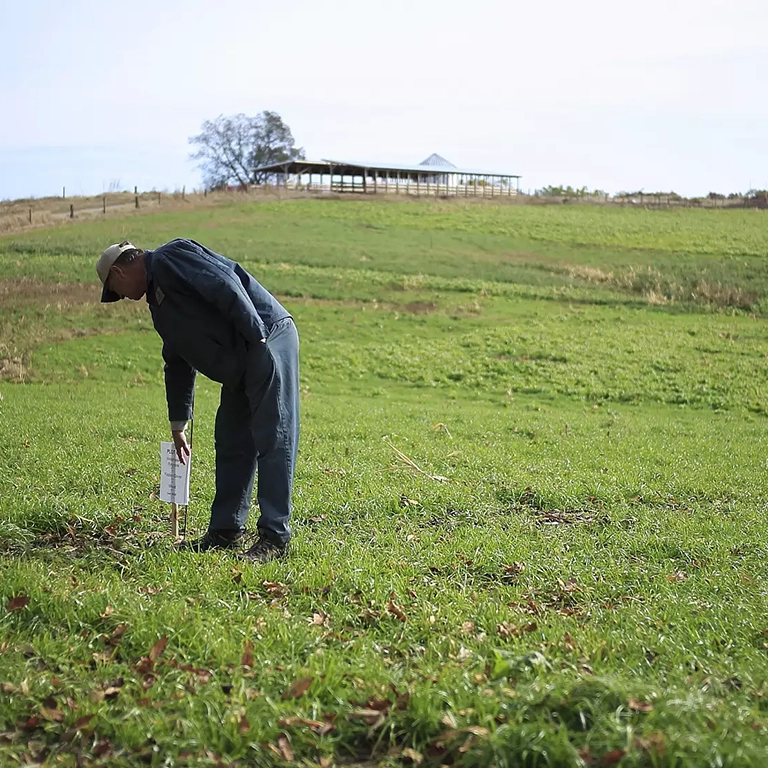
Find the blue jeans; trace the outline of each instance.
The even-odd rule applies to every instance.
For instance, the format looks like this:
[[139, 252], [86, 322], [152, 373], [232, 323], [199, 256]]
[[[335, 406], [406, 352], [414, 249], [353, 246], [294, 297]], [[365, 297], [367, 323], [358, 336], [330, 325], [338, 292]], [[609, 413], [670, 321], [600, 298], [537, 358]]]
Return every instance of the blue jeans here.
[[271, 328], [264, 348], [250, 352], [242, 385], [237, 389], [222, 387], [220, 404], [215, 421], [216, 491], [212, 506], [209, 530], [230, 531], [244, 528], [248, 517], [255, 477], [258, 471], [257, 497], [260, 513], [257, 525], [261, 535], [278, 544], [286, 544], [291, 538], [290, 519], [292, 508], [291, 496], [299, 437], [299, 337], [292, 318], [284, 318]]

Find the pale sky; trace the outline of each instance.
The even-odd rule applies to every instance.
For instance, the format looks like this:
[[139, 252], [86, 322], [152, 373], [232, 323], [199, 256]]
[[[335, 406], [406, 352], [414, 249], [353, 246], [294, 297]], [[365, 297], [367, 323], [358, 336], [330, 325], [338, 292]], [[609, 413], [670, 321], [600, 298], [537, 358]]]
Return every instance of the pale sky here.
[[280, 113], [309, 157], [416, 164], [435, 151], [459, 167], [520, 174], [524, 191], [555, 183], [608, 190], [672, 190], [689, 195], [768, 188], [768, 4], [763, 0], [649, 0], [634, 4], [609, 0], [508, 0], [134, 0], [119, 3], [108, 0], [0, 0], [0, 199], [55, 194], [98, 194], [116, 182], [122, 188], [165, 189], [201, 187], [201, 175], [189, 159], [188, 137], [198, 132], [203, 120], [240, 112], [252, 115], [267, 109]]

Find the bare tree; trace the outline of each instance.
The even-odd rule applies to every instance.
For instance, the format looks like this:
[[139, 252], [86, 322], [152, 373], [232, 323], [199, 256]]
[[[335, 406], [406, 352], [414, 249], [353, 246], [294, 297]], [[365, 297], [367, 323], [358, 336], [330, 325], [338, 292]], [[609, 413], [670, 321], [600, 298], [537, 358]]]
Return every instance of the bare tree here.
[[191, 158], [198, 161], [198, 167], [202, 170], [206, 187], [211, 188], [234, 183], [243, 186], [253, 183], [265, 183], [268, 175], [255, 170], [261, 166], [305, 157], [303, 149], [295, 147], [294, 139], [290, 130], [277, 113], [265, 111], [252, 118], [242, 113], [232, 116], [220, 116], [213, 120], [205, 121], [200, 134], [189, 138], [189, 143], [199, 147]]

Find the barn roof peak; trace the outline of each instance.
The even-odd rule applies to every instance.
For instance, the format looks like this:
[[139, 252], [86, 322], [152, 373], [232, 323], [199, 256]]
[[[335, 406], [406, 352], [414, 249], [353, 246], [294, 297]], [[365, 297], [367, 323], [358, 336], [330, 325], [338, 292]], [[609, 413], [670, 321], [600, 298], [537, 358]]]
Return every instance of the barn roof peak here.
[[451, 162], [436, 153], [433, 153], [419, 164], [422, 166], [426, 166], [450, 168], [457, 168]]

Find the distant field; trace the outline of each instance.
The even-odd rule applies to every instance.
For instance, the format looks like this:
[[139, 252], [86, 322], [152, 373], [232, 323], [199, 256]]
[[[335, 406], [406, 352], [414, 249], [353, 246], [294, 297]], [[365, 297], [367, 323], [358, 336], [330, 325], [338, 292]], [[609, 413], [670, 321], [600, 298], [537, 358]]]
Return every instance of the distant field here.
[[[762, 211], [682, 211], [411, 202], [293, 200], [137, 216], [0, 236], [0, 762], [60, 765], [340, 765], [349, 761], [388, 766], [758, 766], [768, 750], [768, 650], [766, 528], [768, 220]], [[92, 264], [105, 245], [127, 237], [148, 248], [175, 236], [192, 237], [244, 263], [295, 315], [302, 339], [303, 427], [292, 558], [257, 569], [227, 557], [176, 554], [167, 535], [167, 507], [156, 500], [159, 440], [167, 439], [159, 343], [143, 303], [101, 307]], [[213, 425], [219, 387], [201, 378], [198, 384], [191, 526], [204, 527], [213, 493]]]

